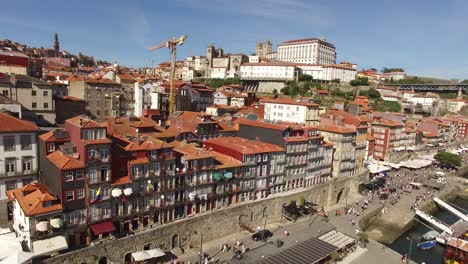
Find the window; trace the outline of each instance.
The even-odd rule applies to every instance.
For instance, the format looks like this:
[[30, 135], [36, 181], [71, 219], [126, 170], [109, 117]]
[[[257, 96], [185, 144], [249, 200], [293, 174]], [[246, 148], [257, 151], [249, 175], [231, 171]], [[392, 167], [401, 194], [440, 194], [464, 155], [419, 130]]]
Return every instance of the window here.
[[8, 97], [8, 93], [9, 95], [8, 90], [3, 90], [2, 92], [3, 96]]
[[7, 191], [12, 190], [17, 188], [17, 184], [16, 181], [7, 181], [6, 184], [6, 189]]
[[30, 172], [32, 169], [32, 159], [28, 158], [24, 158], [23, 161], [22, 166], [23, 172]]
[[4, 150], [7, 151], [15, 151], [16, 147], [15, 144], [15, 136], [4, 136], [3, 139]]
[[78, 189], [77, 192], [77, 199], [83, 199], [84, 197], [84, 189]]
[[88, 153], [88, 160], [94, 160], [96, 157], [96, 151], [94, 150], [89, 150]]
[[29, 135], [21, 135], [20, 138], [21, 150], [31, 150], [32, 148], [31, 140], [31, 136]]
[[73, 181], [73, 171], [67, 171], [65, 174], [65, 181], [69, 182], [72, 181]]
[[262, 176], [268, 175], [267, 174], [267, 165], [263, 165], [262, 168]]
[[37, 92], [33, 90], [32, 93], [31, 91], [32, 96], [36, 96], [37, 94]]
[[92, 183], [96, 183], [97, 181], [97, 174], [95, 169], [90, 169], [88, 173], [89, 182]]
[[32, 108], [37, 108], [37, 103], [35, 102], [32, 103]]
[[66, 197], [66, 201], [69, 201], [74, 200], [74, 192], [72, 191], [66, 191], [66, 195], [65, 195]]
[[84, 178], [84, 171], [82, 170], [77, 170], [76, 173], [76, 180], [80, 180]]
[[44, 104], [44, 108], [48, 108], [48, 103], [44, 103], [43, 106]]
[[100, 151], [101, 159], [107, 159], [109, 154], [109, 151], [106, 147], [105, 149], [101, 149]]
[[261, 155], [257, 155], [257, 162], [261, 162], [262, 158], [262, 156]]
[[43, 96], [48, 96], [48, 91], [43, 91]]
[[268, 161], [268, 154], [264, 154], [263, 157], [263, 161], [265, 161], [263, 162]]
[[5, 159], [5, 170], [7, 174], [10, 174], [15, 172], [16, 159], [12, 158], [8, 158], [10, 159]]
[[51, 152], [55, 151], [55, 144], [51, 143], [49, 143], [48, 145], [47, 143], [47, 148], [49, 152]]

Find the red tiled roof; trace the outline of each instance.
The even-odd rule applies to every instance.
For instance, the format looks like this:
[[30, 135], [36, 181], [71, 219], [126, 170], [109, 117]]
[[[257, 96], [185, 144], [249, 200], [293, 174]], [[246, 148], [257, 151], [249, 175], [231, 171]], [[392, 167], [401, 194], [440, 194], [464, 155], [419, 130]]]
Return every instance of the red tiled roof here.
[[44, 202], [53, 202], [59, 200], [47, 190], [46, 186], [35, 182], [33, 182], [21, 188], [7, 191], [7, 195], [10, 201], [17, 200], [22, 210], [26, 216], [32, 216], [51, 213], [58, 212], [62, 210], [62, 205], [59, 203], [54, 204], [49, 206], [45, 206]]
[[54, 131], [50, 131], [48, 132], [43, 134], [38, 137], [45, 142], [66, 142], [70, 140], [69, 137], [63, 138], [58, 138], [60, 139], [55, 138], [54, 133]]
[[378, 125], [390, 127], [401, 127], [404, 125], [396, 121], [384, 119], [382, 119], [374, 122], [373, 121], [373, 125]]
[[77, 117], [70, 118], [65, 121], [65, 122], [69, 122], [74, 124], [80, 127], [85, 128], [102, 128], [106, 127], [106, 126], [99, 123], [86, 117], [80, 116], [75, 116]]
[[37, 127], [34, 123], [20, 119], [17, 118], [4, 113], [0, 113], [0, 133], [21, 132], [35, 132], [39, 131], [39, 127]]
[[282, 147], [268, 143], [260, 141], [253, 140], [249, 140], [244, 138], [236, 137], [219, 137], [217, 138], [212, 138], [205, 141], [205, 144], [213, 144], [221, 146], [232, 149], [244, 154], [268, 153], [271, 152], [281, 152], [285, 150]]
[[258, 127], [266, 128], [274, 130], [278, 130], [283, 131], [287, 129], [288, 127], [287, 125], [283, 125], [270, 123], [258, 121], [250, 120], [246, 118], [240, 118], [235, 121], [241, 125], [255, 126]]
[[316, 126], [317, 130], [322, 131], [340, 134], [356, 133], [356, 128], [354, 127], [349, 127], [334, 125], [320, 125]]
[[81, 99], [76, 97], [70, 96], [63, 96], [62, 99], [73, 101], [79, 101], [83, 102], [85, 101]]
[[51, 162], [58, 168], [63, 170], [67, 170], [80, 169], [85, 167], [84, 163], [69, 156], [65, 155], [62, 151], [58, 150], [55, 151], [47, 156], [47, 159]]

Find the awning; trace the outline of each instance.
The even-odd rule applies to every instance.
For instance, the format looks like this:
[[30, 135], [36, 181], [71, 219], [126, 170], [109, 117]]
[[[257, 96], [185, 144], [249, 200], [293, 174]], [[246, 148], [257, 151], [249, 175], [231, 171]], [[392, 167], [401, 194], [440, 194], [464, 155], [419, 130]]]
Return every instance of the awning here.
[[54, 228], [61, 228], [63, 225], [63, 220], [59, 218], [54, 218], [50, 220], [50, 225]]
[[222, 177], [221, 173], [214, 173], [213, 176], [217, 181], [219, 181], [223, 178]]
[[149, 250], [146, 250], [133, 253], [132, 252], [132, 257], [134, 261], [138, 261], [147, 260], [149, 259], [161, 257], [165, 255], [164, 251], [163, 251], [160, 249], [153, 249]]
[[114, 231], [115, 229], [115, 227], [113, 223], [109, 221], [105, 221], [107, 222], [104, 222], [97, 224], [90, 225], [91, 228], [94, 234], [97, 235], [105, 233], [109, 233]]
[[224, 174], [224, 177], [227, 179], [231, 179], [233, 177], [233, 173], [232, 172], [228, 172]]
[[51, 238], [42, 240], [34, 241], [33, 242], [33, 252], [35, 256], [49, 254], [68, 248], [68, 245], [64, 236], [58, 236]]

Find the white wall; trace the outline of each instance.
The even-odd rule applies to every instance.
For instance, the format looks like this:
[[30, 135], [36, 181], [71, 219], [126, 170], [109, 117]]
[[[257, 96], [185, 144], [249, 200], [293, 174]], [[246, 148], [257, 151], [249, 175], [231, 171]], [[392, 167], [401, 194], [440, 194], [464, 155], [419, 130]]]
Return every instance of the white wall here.
[[281, 104], [275, 103], [265, 103], [264, 116], [266, 120], [277, 121], [282, 121], [302, 123], [306, 123], [307, 108], [306, 106], [298, 105]]
[[293, 80], [295, 77], [295, 66], [276, 65], [272, 65], [267, 63], [264, 65], [259, 65], [262, 63], [254, 65], [242, 65], [240, 71], [241, 79], [253, 79], [251, 80], [260, 79], [267, 79], [274, 80], [272, 79], [285, 80]]

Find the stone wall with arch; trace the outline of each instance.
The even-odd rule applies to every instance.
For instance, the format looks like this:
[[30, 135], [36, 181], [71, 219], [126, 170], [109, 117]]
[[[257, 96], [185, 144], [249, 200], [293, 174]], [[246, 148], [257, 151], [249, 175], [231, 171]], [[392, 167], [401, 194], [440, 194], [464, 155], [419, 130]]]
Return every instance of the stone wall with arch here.
[[[106, 241], [92, 246], [56, 256], [43, 262], [49, 264], [58, 264], [69, 263], [73, 264], [88, 263], [96, 264], [101, 257], [107, 257], [108, 263], [124, 263], [125, 254], [144, 250], [145, 245], [150, 244], [151, 249], [159, 248], [170, 252], [174, 235], [178, 236], [179, 247], [183, 249], [200, 248], [200, 239], [202, 233], [204, 242], [211, 241], [241, 231], [240, 221], [254, 229], [258, 226], [263, 226], [265, 219], [263, 215], [265, 209], [268, 215], [267, 223], [279, 222], [281, 218], [281, 209], [283, 204], [293, 200], [297, 200], [303, 197], [307, 200], [322, 206], [334, 205], [337, 198], [337, 193], [333, 193], [336, 189], [340, 190], [343, 186], [356, 184], [356, 176], [347, 178], [337, 179], [326, 184], [315, 186], [310, 189], [299, 191], [295, 193], [285, 194], [258, 201], [237, 205], [223, 209], [216, 210], [180, 220], [150, 229], [139, 232], [132, 236], [119, 239]], [[335, 189], [335, 185], [340, 187]]]

